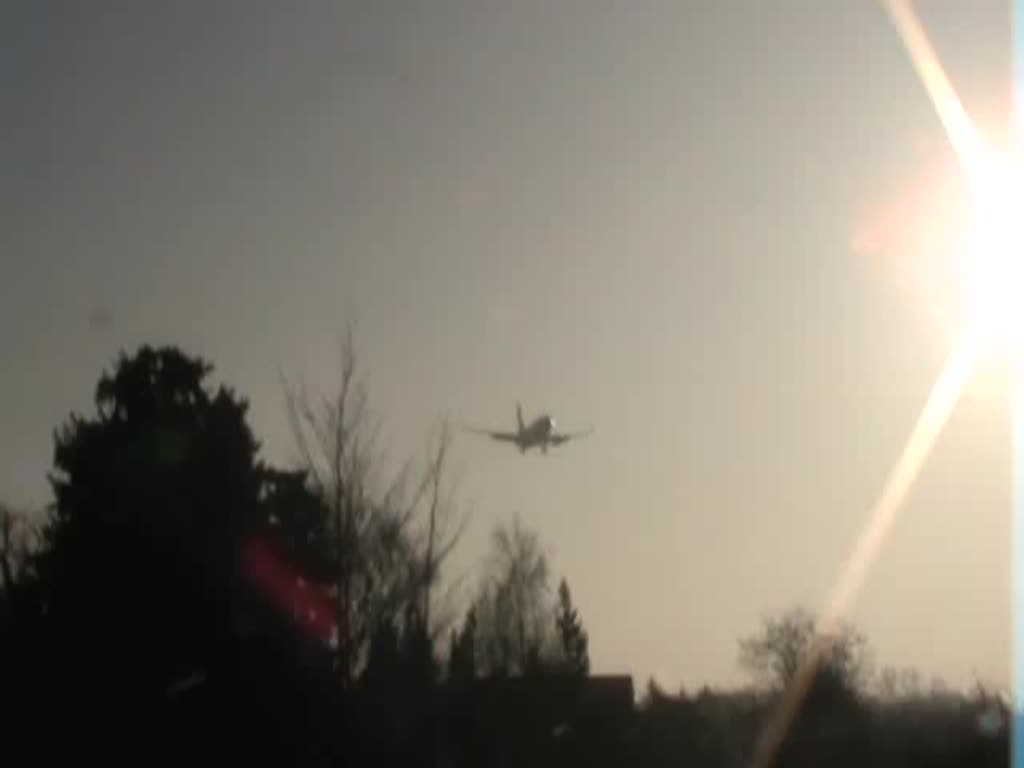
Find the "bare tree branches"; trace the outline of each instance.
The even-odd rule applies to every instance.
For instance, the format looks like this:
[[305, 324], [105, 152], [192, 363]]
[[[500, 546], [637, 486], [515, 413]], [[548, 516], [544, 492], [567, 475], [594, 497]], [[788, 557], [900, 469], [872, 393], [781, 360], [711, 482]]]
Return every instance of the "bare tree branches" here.
[[851, 688], [857, 688], [864, 680], [869, 668], [866, 639], [851, 627], [843, 625], [828, 637], [820, 636], [812, 616], [803, 610], [793, 610], [778, 618], [766, 619], [760, 632], [740, 641], [740, 663], [764, 683], [777, 688], [784, 688], [792, 683], [800, 665], [815, 643], [821, 643], [824, 648], [821, 666]]
[[322, 398], [317, 408], [303, 389], [291, 387], [281, 373], [289, 424], [301, 463], [322, 503], [335, 566], [334, 590], [340, 607], [348, 618], [347, 627], [339, 641], [339, 662], [345, 679], [354, 679], [366, 658], [370, 638], [383, 619], [399, 624], [412, 606], [432, 636], [436, 634], [431, 593], [439, 578], [440, 566], [450, 554], [465, 527], [465, 518], [454, 523], [454, 489], [448, 482], [448, 461], [451, 436], [447, 424], [443, 422], [421, 471], [415, 471], [416, 461], [406, 461], [383, 483], [387, 461], [378, 447], [380, 429], [371, 417], [366, 389], [360, 375], [351, 331], [341, 348], [339, 378], [334, 396]]
[[13, 588], [28, 568], [31, 557], [39, 543], [40, 535], [36, 526], [23, 514], [18, 513], [6, 506], [0, 505], [0, 592], [6, 592]]
[[530, 658], [543, 650], [550, 638], [548, 591], [549, 570], [547, 558], [536, 533], [524, 528], [517, 517], [510, 526], [499, 526], [492, 535], [492, 550], [488, 566], [488, 574], [476, 606], [484, 666], [492, 673], [523, 673], [528, 666]]
[[[446, 486], [446, 479], [450, 476], [449, 461], [451, 438], [450, 424], [445, 419], [440, 425], [424, 478], [424, 487], [428, 489], [429, 500], [426, 512], [427, 520], [427, 529], [421, 586], [425, 624], [433, 635], [437, 635], [443, 628], [445, 622], [438, 622], [432, 611], [432, 592], [439, 579], [439, 567], [449, 556], [465, 531], [469, 518], [468, 512], [457, 516], [455, 501], [457, 486], [454, 482]], [[442, 605], [450, 596], [450, 592], [442, 601]], [[434, 615], [434, 623], [430, 622]]]

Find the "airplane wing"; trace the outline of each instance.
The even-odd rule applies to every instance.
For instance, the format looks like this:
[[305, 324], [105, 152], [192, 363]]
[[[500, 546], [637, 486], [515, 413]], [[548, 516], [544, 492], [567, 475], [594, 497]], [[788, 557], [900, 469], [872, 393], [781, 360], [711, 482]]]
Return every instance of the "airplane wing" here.
[[489, 430], [466, 427], [465, 426], [464, 431], [476, 434], [484, 435], [490, 437], [495, 440], [500, 441], [516, 442], [518, 438], [517, 433], [511, 432]]
[[548, 438], [550, 443], [554, 445], [559, 445], [574, 439], [582, 438], [588, 436], [593, 432], [593, 428], [588, 429], [583, 431], [567, 433], [561, 433], [553, 434]]

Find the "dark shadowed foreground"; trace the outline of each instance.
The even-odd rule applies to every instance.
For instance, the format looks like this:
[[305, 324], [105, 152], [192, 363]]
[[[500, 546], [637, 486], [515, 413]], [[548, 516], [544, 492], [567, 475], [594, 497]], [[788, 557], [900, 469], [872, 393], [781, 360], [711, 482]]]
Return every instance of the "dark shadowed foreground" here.
[[[317, 407], [290, 391], [287, 407], [304, 466], [286, 471], [261, 462], [243, 401], [230, 388], [209, 385], [210, 366], [173, 348], [142, 348], [99, 379], [92, 415], [73, 415], [55, 431], [51, 506], [44, 517], [3, 511], [0, 521], [0, 642], [7, 765], [98, 759], [104, 764], [438, 765], [747, 766], [762, 723], [814, 639], [814, 620], [798, 611], [772, 620], [740, 645], [740, 660], [756, 678], [750, 690], [669, 695], [652, 683], [638, 705], [630, 677], [590, 675], [587, 634], [564, 578], [552, 595], [548, 562], [538, 536], [515, 521], [495, 531], [491, 556], [471, 601], [459, 606], [438, 588], [443, 567], [463, 528], [445, 472], [447, 433], [442, 427], [429, 455], [387, 478], [383, 473], [350, 345], [336, 395]], [[779, 765], [982, 766], [1008, 764], [1007, 709], [996, 695], [925, 693], [889, 673], [882, 688], [871, 685], [864, 639], [848, 628], [831, 643], [776, 761]]]

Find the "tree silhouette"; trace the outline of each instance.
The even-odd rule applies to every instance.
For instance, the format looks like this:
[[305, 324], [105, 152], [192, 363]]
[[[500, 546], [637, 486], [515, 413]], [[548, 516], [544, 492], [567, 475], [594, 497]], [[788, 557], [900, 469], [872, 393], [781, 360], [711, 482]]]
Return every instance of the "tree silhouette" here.
[[[247, 404], [226, 387], [208, 387], [209, 364], [171, 347], [142, 347], [134, 356], [121, 356], [112, 372], [103, 374], [96, 388], [94, 415], [72, 415], [56, 433], [51, 482], [55, 499], [36, 561], [42, 616], [33, 654], [36, 687], [47, 696], [49, 715], [65, 725], [101, 716], [121, 723], [118, 728], [154, 739], [177, 720], [169, 715], [211, 706], [218, 716], [198, 718], [202, 728], [231, 732], [231, 723], [246, 722], [260, 733], [245, 744], [232, 742], [224, 747], [237, 758], [240, 750], [266, 751], [277, 738], [293, 744], [304, 724], [274, 708], [303, 696], [305, 674], [295, 663], [318, 666], [323, 644], [299, 630], [308, 613], [295, 596], [316, 582], [316, 569], [327, 568], [318, 550], [318, 533], [308, 522], [315, 499], [303, 495], [299, 478], [265, 467], [257, 458], [258, 445], [246, 421]], [[264, 560], [251, 560], [248, 544], [262, 541]], [[174, 742], [184, 748], [190, 741], [178, 732]], [[102, 711], [95, 706], [100, 691], [105, 703]], [[269, 570], [250, 573], [252, 563]]]
[[450, 680], [463, 682], [476, 678], [476, 643], [477, 625], [475, 608], [471, 606], [466, 615], [461, 628], [452, 630], [450, 645], [448, 675]]
[[[814, 618], [803, 609], [794, 609], [777, 618], [766, 618], [759, 633], [740, 640], [740, 663], [761, 682], [774, 689], [781, 689], [789, 686], [811, 649], [813, 643], [820, 640]], [[866, 639], [852, 627], [844, 623], [829, 638], [825, 638], [824, 652], [819, 667], [852, 691], [865, 682], [870, 665]]]
[[[244, 400], [224, 386], [210, 385], [211, 366], [172, 347], [146, 348], [122, 357], [97, 383], [93, 413], [71, 415], [56, 432], [51, 480], [55, 500], [43, 526], [0, 506], [0, 688], [17, 711], [5, 724], [5, 754], [28, 746], [44, 764], [56, 763], [65, 746], [75, 759], [195, 761], [240, 765], [258, 760], [310, 765], [487, 764], [518, 749], [525, 762], [568, 764], [744, 764], [774, 706], [817, 642], [825, 651], [778, 752], [778, 765], [1006, 765], [1012, 712], [994, 692], [923, 691], [894, 673], [884, 674], [876, 698], [865, 689], [869, 658], [865, 638], [848, 625], [822, 639], [811, 615], [798, 610], [765, 621], [759, 631], [740, 641], [740, 661], [761, 685], [752, 690], [669, 694], [654, 686], [638, 711], [610, 704], [608, 680], [589, 678], [588, 638], [565, 578], [551, 601], [548, 562], [538, 534], [516, 520], [495, 530], [479, 593], [450, 639], [447, 686], [441, 686], [435, 639], [445, 619], [436, 590], [441, 566], [458, 537], [451, 525], [452, 494], [445, 481], [448, 434], [442, 429], [422, 470], [409, 469], [379, 487], [379, 461], [350, 363], [343, 367], [341, 395], [313, 416], [297, 398], [290, 411], [320, 448], [296, 471], [279, 470], [260, 461]], [[610, 744], [626, 733], [632, 759], [616, 762]], [[517, 680], [478, 680], [515, 675]]]
[[[211, 367], [176, 350], [144, 347], [134, 358], [122, 357], [114, 373], [102, 376], [96, 391], [96, 416], [89, 418], [73, 415], [57, 433], [52, 484], [56, 500], [45, 535], [49, 546], [40, 563], [50, 614], [65, 636], [82, 636], [97, 660], [146, 668], [145, 674], [126, 676], [156, 688], [168, 686], [178, 674], [209, 661], [231, 616], [238, 541], [259, 527], [261, 473], [256, 458], [257, 444], [245, 421], [246, 405], [225, 388], [210, 393], [203, 384]], [[104, 637], [83, 630], [91, 624], [105, 628]], [[150, 640], [145, 644], [135, 642], [138, 633]]]
[[588, 675], [590, 666], [588, 650], [588, 637], [576, 610], [572, 603], [570, 591], [566, 581], [563, 577], [558, 587], [558, 603], [556, 611], [556, 626], [561, 654], [561, 668], [570, 675], [584, 677]]
[[439, 579], [442, 564], [455, 547], [466, 521], [455, 525], [450, 491], [445, 482], [450, 435], [443, 424], [424, 468], [417, 473], [411, 461], [385, 483], [380, 469], [386, 462], [377, 447], [377, 429], [371, 418], [366, 391], [359, 372], [353, 339], [350, 333], [341, 351], [340, 379], [334, 395], [315, 406], [306, 394], [285, 383], [287, 413], [301, 464], [320, 503], [323, 530], [334, 568], [330, 579], [339, 609], [349, 618], [338, 639], [337, 660], [343, 682], [352, 686], [368, 662], [373, 636], [383, 624], [400, 624], [410, 603], [418, 603], [418, 613], [429, 636], [434, 639], [440, 626], [431, 601], [431, 591]]
[[[793, 610], [776, 619], [766, 619], [760, 632], [740, 641], [740, 661], [775, 695], [787, 690], [791, 693], [800, 691], [795, 718], [779, 732], [777, 762], [782, 765], [801, 764], [819, 759], [821, 755], [832, 754], [834, 764], [862, 764], [868, 760], [866, 736], [869, 718], [865, 706], [863, 686], [867, 675], [869, 659], [865, 637], [848, 624], [841, 624], [827, 636], [820, 634], [812, 616], [803, 610]], [[795, 687], [799, 670], [812, 659], [817, 647], [817, 663], [811, 668], [807, 686], [799, 690]], [[765, 738], [776, 731], [774, 724], [760, 734]], [[770, 742], [759, 742], [759, 750]]]
[[477, 647], [484, 669], [493, 675], [521, 674], [537, 666], [535, 662], [547, 652], [550, 639], [548, 592], [548, 563], [537, 533], [525, 529], [516, 517], [510, 526], [498, 526], [492, 536], [492, 549], [483, 586], [475, 605], [479, 643]]
[[33, 565], [33, 556], [39, 544], [39, 531], [27, 515], [0, 504], [0, 595], [9, 595], [28, 577]]
[[[42, 616], [42, 606], [38, 596], [38, 584], [34, 568], [34, 558], [38, 542], [38, 530], [28, 517], [0, 504], [0, 688], [12, 708], [24, 708], [29, 700], [33, 685], [29, 663], [38, 638], [35, 630]], [[6, 753], [11, 754], [12, 743], [21, 735], [15, 723], [8, 720], [9, 734], [4, 744]]]

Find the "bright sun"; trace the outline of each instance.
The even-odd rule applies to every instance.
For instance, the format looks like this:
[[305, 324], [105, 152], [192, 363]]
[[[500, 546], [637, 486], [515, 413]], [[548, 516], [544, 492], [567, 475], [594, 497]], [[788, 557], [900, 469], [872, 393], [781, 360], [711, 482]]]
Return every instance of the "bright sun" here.
[[1024, 360], [1024, 154], [1017, 151], [1011, 154], [991, 154], [972, 176], [972, 217], [964, 248], [967, 306], [972, 329], [980, 335], [983, 342], [997, 344], [1003, 352], [1012, 352], [1018, 362]]

